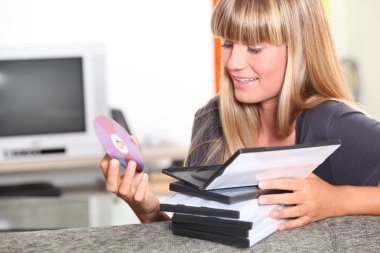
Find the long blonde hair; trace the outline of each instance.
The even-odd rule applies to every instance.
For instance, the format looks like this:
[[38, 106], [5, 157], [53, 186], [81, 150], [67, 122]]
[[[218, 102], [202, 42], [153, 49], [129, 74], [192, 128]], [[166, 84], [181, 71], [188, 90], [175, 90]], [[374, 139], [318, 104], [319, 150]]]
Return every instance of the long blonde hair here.
[[[293, 132], [296, 120], [302, 111], [315, 106], [324, 101], [330, 99], [342, 101], [357, 109], [354, 99], [345, 83], [328, 23], [321, 0], [219, 0], [212, 16], [211, 25], [214, 35], [224, 39], [242, 42], [252, 46], [264, 41], [276, 45], [287, 45], [287, 66], [283, 85], [278, 103], [277, 127], [279, 135], [283, 137], [289, 136]], [[215, 142], [213, 148], [222, 152], [222, 162], [226, 160], [239, 148], [252, 147], [256, 145], [260, 128], [260, 117], [257, 104], [243, 104], [236, 100], [232, 83], [227, 72], [223, 66], [221, 73], [220, 115], [223, 132], [223, 136]]]

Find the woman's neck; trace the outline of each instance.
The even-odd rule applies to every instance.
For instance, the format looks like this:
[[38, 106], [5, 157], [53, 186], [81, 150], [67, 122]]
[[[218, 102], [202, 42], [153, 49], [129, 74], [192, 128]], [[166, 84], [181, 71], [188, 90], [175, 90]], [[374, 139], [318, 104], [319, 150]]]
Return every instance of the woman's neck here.
[[278, 146], [295, 145], [295, 130], [289, 136], [285, 137], [281, 136], [278, 131], [277, 114], [277, 103], [267, 103], [260, 106], [260, 115], [261, 127], [258, 141], [257, 146]]

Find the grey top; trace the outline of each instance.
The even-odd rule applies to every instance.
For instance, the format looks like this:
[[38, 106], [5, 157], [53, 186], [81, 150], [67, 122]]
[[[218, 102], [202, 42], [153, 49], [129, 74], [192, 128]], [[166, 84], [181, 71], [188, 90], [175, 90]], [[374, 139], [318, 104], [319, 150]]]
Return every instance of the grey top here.
[[[311, 109], [304, 111], [297, 120], [296, 125], [296, 143], [301, 144], [336, 139], [340, 139], [342, 143], [341, 147], [313, 172], [329, 183], [336, 185], [363, 185], [374, 186], [378, 184], [380, 180], [380, 157], [379, 153], [380, 147], [380, 123], [349, 107], [345, 103], [330, 100], [322, 103]], [[202, 142], [220, 137], [223, 132], [220, 120], [218, 107], [219, 103], [218, 97], [215, 97], [204, 107], [197, 111], [194, 122], [193, 129], [193, 134], [198, 131], [204, 131], [200, 142]], [[198, 165], [209, 148], [211, 144], [207, 143], [202, 145], [189, 156], [188, 165], [193, 166]], [[216, 164], [220, 162], [220, 157], [216, 157], [212, 162]], [[206, 120], [214, 123], [205, 125]]]
[[321, 165], [314, 172], [323, 179], [328, 182], [335, 185], [365, 185], [374, 186], [378, 184], [380, 180], [380, 157], [379, 153], [380, 147], [380, 123], [377, 121], [368, 117], [363, 114], [352, 109], [343, 103], [330, 100], [304, 112], [297, 120], [296, 133], [297, 143], [309, 143], [322, 140], [335, 139], [340, 139], [342, 143], [341, 147], [335, 152]]

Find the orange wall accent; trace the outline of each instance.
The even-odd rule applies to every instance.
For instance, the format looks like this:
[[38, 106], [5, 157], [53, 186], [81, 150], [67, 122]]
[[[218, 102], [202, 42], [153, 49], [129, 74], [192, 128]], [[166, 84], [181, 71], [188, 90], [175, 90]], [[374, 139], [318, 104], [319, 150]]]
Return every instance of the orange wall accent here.
[[214, 38], [214, 42], [215, 66], [215, 93], [218, 93], [220, 89], [220, 83], [221, 65], [221, 42], [219, 38]]
[[[220, 89], [220, 83], [221, 65], [221, 42], [219, 38], [214, 38], [214, 63], [215, 81], [215, 93], [218, 93]], [[219, 0], [213, 0], [213, 6], [215, 6], [218, 1]]]

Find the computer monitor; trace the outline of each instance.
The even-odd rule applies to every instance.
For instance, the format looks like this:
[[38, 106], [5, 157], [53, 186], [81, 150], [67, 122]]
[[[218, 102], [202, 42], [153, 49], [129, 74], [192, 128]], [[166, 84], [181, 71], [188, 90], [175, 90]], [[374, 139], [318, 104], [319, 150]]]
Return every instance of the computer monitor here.
[[99, 159], [103, 153], [93, 128], [93, 120], [97, 114], [110, 115], [110, 111], [107, 109], [105, 79], [104, 53], [102, 47], [96, 46], [73, 46], [0, 48], [0, 172], [4, 171], [21, 170], [29, 168], [35, 169], [85, 165]]

